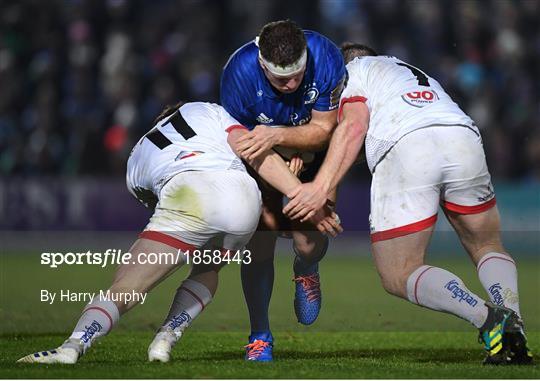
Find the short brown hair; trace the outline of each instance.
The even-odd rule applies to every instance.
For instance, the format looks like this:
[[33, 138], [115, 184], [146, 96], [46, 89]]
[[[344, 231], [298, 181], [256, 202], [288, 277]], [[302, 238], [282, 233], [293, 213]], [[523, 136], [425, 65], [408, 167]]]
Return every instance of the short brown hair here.
[[340, 47], [343, 56], [346, 64], [351, 61], [356, 57], [369, 56], [376, 56], [378, 55], [375, 50], [365, 45], [357, 43], [351, 42], [343, 42]]
[[266, 24], [261, 30], [258, 43], [260, 52], [263, 58], [276, 65], [283, 67], [290, 65], [297, 61], [302, 55], [305, 50], [307, 45], [304, 33], [300, 27], [293, 21], [289, 20], [281, 20]]

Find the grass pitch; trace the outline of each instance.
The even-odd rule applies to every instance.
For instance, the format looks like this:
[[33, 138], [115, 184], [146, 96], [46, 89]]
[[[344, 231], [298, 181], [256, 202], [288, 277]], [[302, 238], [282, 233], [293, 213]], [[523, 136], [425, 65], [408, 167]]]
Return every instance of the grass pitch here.
[[[73, 327], [84, 303], [57, 303], [50, 305], [39, 302], [40, 289], [71, 289], [75, 291], [94, 291], [107, 287], [112, 276], [113, 268], [99, 269], [94, 266], [68, 266], [57, 269], [50, 269], [40, 265], [38, 255], [1, 255], [0, 260], [1, 269], [0, 312], [0, 377], [5, 378], [490, 378], [540, 378], [540, 366], [485, 367], [481, 365], [483, 350], [476, 340], [477, 331], [467, 323], [451, 316], [419, 308], [386, 294], [382, 289], [370, 259], [363, 257], [332, 257], [331, 251], [321, 266], [323, 293], [323, 309], [317, 322], [309, 327], [300, 326], [295, 320], [293, 308], [292, 257], [281, 257], [276, 262], [276, 279], [271, 308], [271, 319], [275, 341], [275, 362], [270, 364], [256, 364], [243, 362], [243, 347], [246, 343], [249, 327], [239, 279], [239, 266], [233, 264], [222, 271], [220, 288], [213, 303], [208, 307], [176, 347], [172, 361], [167, 364], [147, 363], [146, 351], [154, 332], [166, 313], [175, 289], [186, 275], [187, 269], [180, 270], [149, 294], [145, 304], [136, 308], [123, 318], [116, 330], [102, 340], [75, 366], [49, 366], [14, 363], [16, 359], [31, 352], [52, 348], [60, 344]], [[540, 306], [537, 299], [540, 286], [540, 267], [538, 259], [518, 258], [522, 311], [527, 326], [530, 346], [535, 354], [540, 348]], [[471, 264], [463, 259], [459, 260], [431, 260], [430, 263], [450, 269], [458, 275], [479, 295], [484, 295]]]
[[[166, 364], [146, 363], [146, 349], [152, 338], [152, 333], [140, 333], [116, 332], [105, 338], [79, 363], [74, 366], [19, 364], [12, 363], [19, 354], [28, 352], [28, 348], [43, 349], [65, 340], [63, 335], [22, 336], [2, 338], [2, 349], [1, 376], [11, 378], [480, 378], [484, 379], [503, 378], [538, 378], [540, 374], [539, 366], [517, 367], [487, 367], [480, 365], [482, 354], [472, 332], [437, 333], [421, 332], [396, 333], [382, 332], [317, 332], [311, 333], [281, 332], [276, 335], [275, 361], [270, 364], [252, 364], [242, 360], [242, 347], [246, 334], [240, 333], [190, 331], [176, 348], [172, 361]], [[540, 334], [530, 334], [531, 344], [537, 349], [540, 343]]]

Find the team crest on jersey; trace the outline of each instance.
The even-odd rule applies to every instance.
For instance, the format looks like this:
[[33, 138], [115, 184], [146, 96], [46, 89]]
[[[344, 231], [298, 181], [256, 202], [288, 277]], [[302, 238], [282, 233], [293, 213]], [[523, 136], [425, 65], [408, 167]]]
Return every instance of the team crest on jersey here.
[[319, 91], [315, 86], [311, 86], [313, 87], [308, 88], [304, 94], [304, 104], [312, 104], [316, 102], [319, 97]]
[[426, 106], [432, 104], [438, 100], [439, 98], [436, 92], [432, 90], [425, 90], [421, 91], [415, 91], [407, 93], [401, 96], [404, 101], [408, 104], [415, 107], [421, 108]]

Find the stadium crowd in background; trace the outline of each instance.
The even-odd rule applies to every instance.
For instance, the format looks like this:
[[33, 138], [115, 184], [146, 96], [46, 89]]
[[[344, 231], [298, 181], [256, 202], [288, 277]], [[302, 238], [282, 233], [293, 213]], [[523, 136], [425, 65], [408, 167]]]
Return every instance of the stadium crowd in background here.
[[[324, 33], [338, 44], [346, 40], [365, 42], [384, 54], [395, 55], [430, 72], [482, 129], [491, 174], [496, 178], [540, 181], [540, 5], [538, 1], [405, 1], [397, 0], [359, 1], [337, 0], [268, 1], [232, 0], [226, 2], [206, 0], [167, 0], [145, 1], [107, 0], [49, 1], [28, 0], [3, 2], [0, 6], [0, 168], [1, 175], [63, 174], [123, 175], [129, 150], [150, 127], [164, 105], [187, 99], [218, 102], [220, 74], [227, 58], [236, 48], [254, 37], [267, 21], [290, 17], [304, 27]], [[356, 177], [370, 177], [367, 168]]]

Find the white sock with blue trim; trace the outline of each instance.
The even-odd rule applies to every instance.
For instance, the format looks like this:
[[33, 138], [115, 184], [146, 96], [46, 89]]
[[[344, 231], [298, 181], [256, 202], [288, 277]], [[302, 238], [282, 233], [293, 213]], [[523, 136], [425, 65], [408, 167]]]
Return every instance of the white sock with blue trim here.
[[118, 322], [120, 315], [117, 307], [112, 301], [99, 299], [90, 303], [84, 308], [83, 312], [74, 329], [69, 339], [74, 341], [68, 341], [61, 347], [70, 348], [77, 349], [80, 353], [81, 347], [73, 343], [76, 342], [82, 344], [82, 353], [86, 352], [97, 339], [109, 333], [113, 326]]
[[167, 317], [162, 326], [161, 331], [171, 329], [178, 338], [182, 333], [212, 300], [212, 295], [209, 289], [202, 283], [189, 279], [185, 279], [177, 291]]

